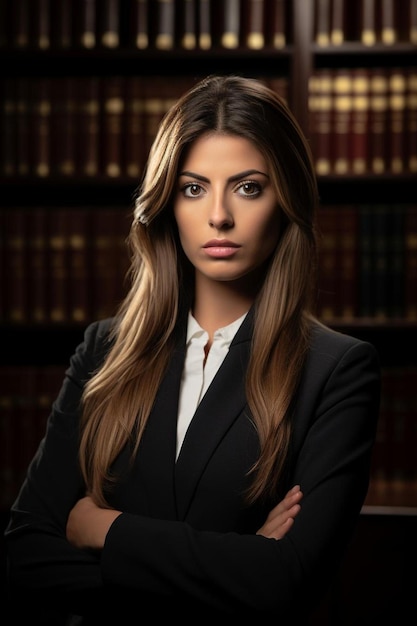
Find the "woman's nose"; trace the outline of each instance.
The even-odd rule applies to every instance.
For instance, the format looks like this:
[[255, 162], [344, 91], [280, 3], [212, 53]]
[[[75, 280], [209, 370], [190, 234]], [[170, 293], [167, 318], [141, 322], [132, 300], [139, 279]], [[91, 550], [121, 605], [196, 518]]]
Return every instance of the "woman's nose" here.
[[209, 224], [211, 227], [219, 229], [232, 226], [234, 222], [232, 214], [230, 210], [224, 197], [219, 195], [219, 197], [215, 198], [210, 210], [209, 215]]

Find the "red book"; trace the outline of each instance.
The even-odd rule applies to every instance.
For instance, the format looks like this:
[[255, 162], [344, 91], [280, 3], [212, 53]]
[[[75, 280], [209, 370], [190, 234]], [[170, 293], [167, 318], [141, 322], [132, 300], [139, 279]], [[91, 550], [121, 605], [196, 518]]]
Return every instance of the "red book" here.
[[404, 70], [406, 72], [407, 88], [407, 100], [405, 125], [406, 147], [407, 168], [409, 172], [417, 173], [417, 67], [411, 67]]
[[352, 68], [352, 101], [351, 124], [350, 143], [351, 169], [354, 175], [358, 175], [367, 173], [369, 165], [369, 134], [370, 112], [370, 87], [369, 70], [366, 68]]
[[407, 206], [406, 210], [404, 230], [405, 234], [405, 249], [404, 253], [405, 273], [405, 318], [413, 322], [417, 321], [417, 230], [417, 204], [412, 204]]
[[334, 70], [333, 77], [333, 119], [332, 130], [334, 150], [333, 159], [333, 169], [336, 174], [343, 175], [350, 173], [351, 169], [351, 156], [350, 152], [351, 136], [352, 127], [351, 127], [353, 103], [352, 76], [350, 69], [339, 68]]
[[125, 91], [125, 77], [121, 76], [110, 76], [103, 81], [102, 104], [103, 115], [102, 120], [102, 171], [104, 175], [112, 178], [116, 178], [121, 176], [123, 169], [124, 150], [123, 143], [124, 139], [125, 107], [126, 92]]
[[388, 127], [389, 133], [388, 156], [388, 170], [395, 174], [399, 174], [405, 171], [407, 166], [405, 129], [406, 127], [407, 82], [405, 69], [400, 68], [388, 68], [388, 77], [389, 100], [388, 109]]
[[371, 70], [370, 83], [370, 112], [369, 135], [369, 151], [370, 163], [369, 168], [371, 173], [380, 174], [386, 172], [387, 168], [388, 109], [389, 105], [388, 82], [387, 70], [383, 68], [375, 68]]
[[330, 174], [333, 168], [333, 116], [334, 110], [333, 97], [333, 74], [332, 69], [317, 69], [309, 81], [309, 134], [311, 138], [311, 144], [317, 175], [323, 175]]

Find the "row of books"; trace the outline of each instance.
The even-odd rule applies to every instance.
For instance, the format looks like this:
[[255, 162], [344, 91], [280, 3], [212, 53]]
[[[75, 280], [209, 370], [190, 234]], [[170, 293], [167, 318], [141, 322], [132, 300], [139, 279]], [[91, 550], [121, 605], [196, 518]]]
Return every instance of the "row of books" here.
[[340, 45], [348, 41], [360, 42], [366, 46], [373, 46], [377, 44], [392, 45], [398, 42], [408, 42], [417, 45], [417, 0], [314, 0], [314, 40], [319, 46]]
[[289, 39], [289, 13], [292, 3], [288, 0], [226, 0], [222, 2], [211, 0], [6, 0], [3, 4], [3, 23], [11, 25], [9, 29], [3, 28], [1, 42], [6, 47], [20, 49], [31, 48], [45, 50], [77, 48], [87, 50], [99, 48], [116, 49], [197, 49], [207, 50], [216, 47], [227, 49], [241, 47], [251, 49], [269, 48], [282, 49]]
[[356, 204], [352, 205], [328, 205], [320, 207], [318, 219], [320, 237], [318, 314], [326, 321], [336, 320], [347, 321], [357, 318], [370, 318], [382, 321], [395, 318], [417, 322], [417, 204], [380, 205]]
[[[0, 390], [0, 509], [9, 508], [23, 480], [26, 469], [44, 433], [51, 406], [60, 388], [64, 376], [65, 366], [57, 364], [37, 367], [31, 366], [10, 366], [4, 365], [0, 367], [0, 379], [2, 383]], [[415, 392], [417, 384], [417, 366], [405, 366], [403, 367], [385, 367], [382, 371], [382, 383], [381, 408], [372, 463], [371, 483], [374, 491], [387, 483], [395, 481], [399, 488], [411, 481], [417, 481], [417, 466], [415, 462], [415, 452], [417, 448], [417, 398]]]
[[[125, 293], [128, 258], [126, 241], [132, 214], [124, 207], [31, 207], [0, 209], [0, 219], [2, 238], [0, 318], [8, 324], [56, 324], [81, 323], [111, 314]], [[322, 206], [319, 211], [320, 242], [318, 315], [323, 319], [348, 321], [363, 317], [384, 320], [398, 317], [417, 322], [417, 205], [358, 205]]]
[[54, 208], [37, 207], [1, 209], [0, 214], [2, 251], [0, 283], [1, 289], [0, 310], [2, 322], [16, 324], [82, 324], [92, 319], [105, 317], [112, 314], [125, 293], [125, 277], [128, 266], [128, 253], [125, 240], [130, 227], [131, 216], [125, 208], [118, 207], [70, 208], [64, 207]]
[[309, 80], [309, 122], [312, 148], [316, 163], [317, 174], [333, 174], [344, 175], [417, 173], [417, 66], [407, 67], [393, 67], [317, 68]]
[[[198, 78], [189, 76], [178, 76], [169, 80], [164, 76], [113, 76], [17, 77], [5, 79], [1, 82], [0, 125], [2, 140], [0, 144], [0, 176], [69, 177], [140, 177], [151, 145], [163, 115], [185, 91], [195, 83]], [[261, 79], [286, 99], [288, 95], [288, 78], [278, 76]]]

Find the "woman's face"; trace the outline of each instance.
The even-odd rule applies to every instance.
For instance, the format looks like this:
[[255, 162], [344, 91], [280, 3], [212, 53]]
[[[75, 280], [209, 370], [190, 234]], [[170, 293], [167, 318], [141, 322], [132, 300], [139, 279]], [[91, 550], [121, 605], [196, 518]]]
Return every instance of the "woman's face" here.
[[183, 250], [196, 271], [197, 280], [200, 274], [213, 281], [233, 281], [251, 277], [264, 263], [276, 247], [280, 234], [280, 213], [269, 175], [267, 164], [260, 151], [249, 141], [241, 137], [218, 134], [206, 134], [196, 140], [189, 150], [179, 173], [178, 184], [174, 202], [174, 213]]

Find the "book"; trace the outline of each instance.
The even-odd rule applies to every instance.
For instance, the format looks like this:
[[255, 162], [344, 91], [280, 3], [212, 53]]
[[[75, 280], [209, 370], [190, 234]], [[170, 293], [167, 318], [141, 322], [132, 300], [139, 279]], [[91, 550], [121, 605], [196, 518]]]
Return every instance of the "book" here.
[[150, 28], [149, 21], [149, 4], [148, 0], [132, 0], [131, 5], [131, 9], [132, 13], [131, 18], [131, 25], [133, 29], [132, 37], [133, 47], [140, 50], [147, 49], [150, 43], [149, 32]]
[[76, 26], [77, 30], [77, 35], [76, 39], [77, 43], [81, 48], [90, 49], [94, 48], [97, 43], [97, 31], [96, 0], [80, 0], [78, 15], [79, 18]]
[[229, 49], [233, 49], [238, 47], [240, 43], [240, 29], [241, 25], [240, 6], [240, 0], [225, 0], [223, 4], [223, 18], [222, 22], [223, 26], [221, 34], [220, 43], [223, 48]]
[[409, 28], [408, 30], [409, 42], [413, 44], [417, 44], [417, 0], [410, 0], [409, 19]]
[[366, 68], [351, 68], [352, 92], [351, 130], [350, 135], [351, 157], [351, 170], [353, 174], [358, 175], [364, 174], [368, 172], [369, 162], [369, 147], [370, 101], [369, 70]]
[[198, 21], [199, 25], [198, 34], [198, 44], [201, 49], [206, 50], [210, 49], [212, 46], [212, 31], [211, 8], [211, 0], [199, 0], [198, 5]]
[[157, 18], [156, 24], [155, 47], [161, 50], [169, 50], [173, 48], [175, 44], [175, 7], [174, 0], [156, 0]]
[[182, 20], [181, 47], [187, 50], [195, 49], [197, 45], [197, 21], [195, 0], [183, 0]]
[[372, 207], [370, 216], [371, 256], [371, 262], [369, 288], [371, 292], [371, 316], [380, 320], [386, 320], [388, 317], [389, 304], [388, 277], [388, 257], [389, 253], [388, 242], [389, 237], [388, 230], [389, 220], [388, 222], [389, 208], [387, 204], [379, 204]]
[[15, 401], [18, 391], [18, 380], [15, 367], [3, 365], [0, 368], [0, 376], [3, 383], [0, 389], [0, 505], [3, 511], [9, 510], [17, 494], [14, 463], [14, 435], [15, 413]]
[[362, 9], [361, 22], [361, 42], [366, 46], [374, 46], [377, 40], [376, 19], [375, 0], [362, 0], [361, 11]]
[[405, 237], [404, 261], [405, 269], [404, 273], [405, 279], [405, 318], [410, 321], [417, 322], [417, 291], [416, 287], [417, 283], [417, 204], [410, 204], [407, 207], [404, 219], [405, 221], [404, 227]]
[[125, 126], [126, 135], [124, 144], [125, 166], [125, 174], [129, 177], [139, 179], [143, 171], [145, 161], [147, 156], [144, 152], [143, 147], [143, 137], [145, 136], [144, 119], [143, 77], [139, 76], [128, 76], [126, 84], [126, 98], [125, 117], [126, 121]]
[[281, 50], [286, 46], [288, 40], [287, 31], [287, 0], [275, 0], [266, 5], [265, 29], [267, 34], [267, 44], [274, 49]]
[[29, 303], [28, 298], [28, 287], [30, 279], [28, 272], [28, 236], [29, 214], [27, 209], [13, 207], [4, 209], [3, 224], [6, 233], [5, 242], [5, 248], [4, 289], [3, 296], [6, 309], [5, 313], [6, 321], [13, 324], [20, 324], [28, 322]]
[[358, 231], [359, 247], [359, 277], [358, 292], [359, 298], [358, 311], [359, 317], [368, 318], [372, 318], [374, 311], [374, 297], [373, 292], [374, 282], [374, 259], [373, 244], [374, 238], [372, 205], [364, 204], [358, 204], [359, 218]]
[[75, 7], [72, 0], [53, 0], [50, 7], [51, 11], [50, 24], [51, 22], [51, 47], [54, 49], [71, 49], [74, 45], [74, 29]]
[[345, 0], [332, 0], [332, 8], [330, 26], [330, 40], [331, 44], [336, 45], [341, 45], [345, 40], [345, 22], [346, 18], [345, 11]]
[[328, 68], [321, 68], [316, 70], [309, 80], [309, 98], [308, 102], [309, 114], [309, 133], [311, 140], [311, 144], [316, 171], [317, 175], [327, 175], [331, 173], [333, 168], [333, 154], [332, 150], [333, 140], [333, 115], [334, 111], [333, 94], [333, 71]]
[[387, 70], [388, 90], [389, 94], [388, 105], [388, 135], [389, 139], [388, 150], [388, 157], [387, 170], [395, 174], [399, 174], [405, 171], [406, 167], [405, 132], [406, 105], [407, 103], [407, 85], [405, 71], [401, 68], [390, 68]]
[[390, 45], [394, 44], [398, 40], [398, 36], [397, 25], [395, 21], [395, 13], [394, 0], [381, 0], [381, 34], [380, 38], [383, 44]]
[[[16, 118], [15, 122], [16, 126], [15, 147], [17, 155], [17, 162], [16, 171], [19, 176], [28, 176], [32, 169], [32, 153], [33, 145], [31, 141], [31, 119], [32, 113], [30, 105], [31, 101], [30, 94], [31, 93], [30, 86], [31, 82], [29, 78], [25, 76], [16, 78]], [[13, 155], [13, 148], [8, 149], [9, 155]], [[13, 129], [13, 124], [9, 127]]]
[[388, 317], [398, 319], [403, 318], [405, 310], [405, 260], [404, 256], [405, 246], [405, 238], [404, 223], [406, 208], [406, 204], [396, 203], [389, 206], [387, 217], [388, 222], [387, 227], [387, 285], [388, 295], [387, 299]]
[[319, 317], [324, 321], [332, 320], [337, 316], [338, 306], [338, 290], [337, 283], [339, 279], [339, 270], [338, 266], [339, 254], [338, 250], [339, 242], [338, 213], [334, 205], [327, 206], [319, 206], [318, 216], [319, 238], [319, 252], [318, 275], [319, 293], [317, 305], [317, 312]]
[[69, 210], [67, 222], [68, 236], [68, 290], [69, 294], [68, 303], [68, 321], [72, 323], [77, 323], [85, 325], [91, 318], [90, 293], [91, 293], [90, 284], [89, 266], [90, 260], [89, 249], [91, 240], [90, 225], [90, 216], [91, 210], [87, 207], [74, 207]]
[[49, 177], [51, 170], [51, 91], [52, 77], [40, 76], [30, 82], [31, 90], [30, 96], [32, 108], [31, 109], [31, 119], [30, 138], [32, 150], [32, 172], [36, 177], [43, 178]]
[[103, 100], [102, 133], [102, 160], [101, 169], [105, 176], [112, 178], [117, 178], [121, 176], [124, 168], [123, 160], [124, 158], [123, 145], [125, 133], [124, 132], [125, 110], [125, 83], [126, 77], [120, 76], [109, 76], [103, 83], [103, 92], [102, 96]]
[[48, 303], [49, 282], [48, 243], [47, 239], [48, 209], [41, 206], [30, 208], [29, 223], [27, 235], [27, 244], [30, 261], [30, 279], [27, 283], [28, 297], [28, 317], [30, 321], [35, 324], [46, 324], [49, 319], [49, 301]]
[[54, 324], [59, 324], [68, 323], [69, 318], [68, 311], [70, 296], [68, 280], [68, 254], [69, 244], [68, 240], [69, 226], [69, 217], [68, 208], [60, 207], [56, 209], [48, 211], [47, 238], [48, 252], [49, 282], [48, 305], [49, 317], [48, 322]]
[[106, 48], [112, 48], [110, 49], [118, 48], [120, 44], [120, 0], [101, 0], [100, 5], [101, 26], [100, 41], [101, 45]]
[[370, 161], [369, 168], [371, 173], [376, 174], [381, 174], [386, 172], [387, 168], [387, 146], [388, 128], [387, 124], [389, 100], [387, 72], [385, 68], [373, 68], [370, 78], [370, 112], [369, 135], [369, 153]]
[[59, 176], [69, 177], [75, 175], [77, 167], [76, 141], [76, 115], [77, 107], [76, 78], [71, 76], [57, 77], [51, 84], [52, 93], [51, 94], [51, 174]]
[[351, 140], [351, 122], [353, 98], [352, 91], [352, 80], [350, 68], [338, 68], [334, 70], [332, 79], [333, 99], [333, 118], [332, 129], [334, 152], [332, 159], [332, 168], [337, 175], [344, 175], [350, 173], [351, 169], [351, 152], [350, 148]]
[[100, 81], [97, 76], [81, 76], [76, 79], [76, 101], [77, 99], [76, 116], [75, 136], [77, 172], [80, 176], [93, 177], [98, 176], [100, 169], [100, 134], [101, 104]]
[[16, 132], [17, 116], [17, 104], [16, 83], [13, 78], [5, 78], [1, 84], [1, 100], [0, 105], [1, 109], [0, 126], [1, 135], [2, 139], [0, 143], [0, 169], [1, 175], [6, 177], [15, 175], [16, 173], [19, 160], [19, 156], [17, 152], [17, 136]]
[[314, 27], [315, 35], [315, 42], [320, 46], [328, 46], [330, 43], [331, 15], [331, 0], [316, 0], [315, 7], [315, 23]]
[[20, 49], [25, 49], [31, 44], [31, 20], [33, 5], [31, 5], [31, 0], [15, 0], [11, 5], [11, 13], [10, 17], [11, 27], [11, 42], [13, 47]]
[[337, 265], [338, 273], [336, 280], [338, 294], [336, 316], [345, 321], [352, 321], [358, 314], [358, 286], [359, 278], [358, 274], [359, 262], [358, 227], [358, 213], [356, 205], [348, 204], [333, 208], [336, 215], [338, 234], [336, 245], [338, 250], [339, 258]]
[[405, 70], [406, 74], [407, 89], [406, 96], [407, 101], [406, 108], [405, 132], [406, 140], [406, 156], [407, 170], [412, 173], [417, 173], [417, 67], [411, 67]]
[[46, 50], [50, 48], [51, 44], [51, 33], [50, 10], [51, 12], [50, 0], [32, 0], [32, 4], [31, 8], [32, 12], [33, 32], [33, 46], [42, 50]]
[[265, 43], [265, 31], [264, 10], [265, 12], [264, 0], [249, 0], [245, 14], [246, 15], [245, 30], [246, 34], [245, 39], [245, 44], [247, 48], [256, 50], [264, 48]]

